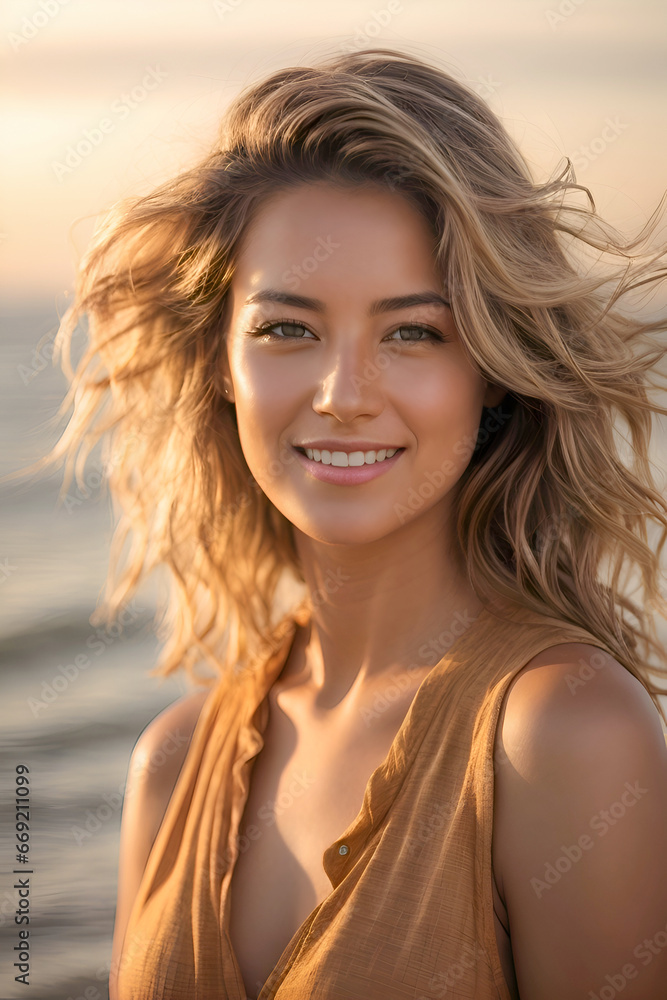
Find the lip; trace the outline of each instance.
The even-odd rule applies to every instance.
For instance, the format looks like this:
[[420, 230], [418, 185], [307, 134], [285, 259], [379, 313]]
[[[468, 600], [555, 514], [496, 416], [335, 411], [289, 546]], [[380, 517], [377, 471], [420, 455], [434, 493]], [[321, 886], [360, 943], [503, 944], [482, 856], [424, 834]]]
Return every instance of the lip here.
[[397, 448], [402, 447], [395, 444], [382, 444], [368, 440], [346, 440], [320, 439], [315, 441], [299, 442], [292, 442], [294, 448], [303, 448], [334, 451], [343, 451], [349, 454], [355, 451], [379, 451], [384, 449]]
[[[311, 460], [296, 447], [291, 445], [299, 460], [305, 468], [314, 478], [327, 483], [338, 485], [353, 485], [365, 482], [378, 477], [389, 471], [400, 458], [405, 449], [396, 452], [394, 456], [381, 462], [376, 462], [372, 464], [353, 467], [342, 467], [327, 465]], [[354, 450], [365, 450], [360, 448]]]

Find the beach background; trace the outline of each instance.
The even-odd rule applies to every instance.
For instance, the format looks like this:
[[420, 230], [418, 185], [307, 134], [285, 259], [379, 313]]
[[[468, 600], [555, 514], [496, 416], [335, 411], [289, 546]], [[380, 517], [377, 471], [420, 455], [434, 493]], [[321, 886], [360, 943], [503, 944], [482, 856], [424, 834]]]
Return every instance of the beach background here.
[[[466, 4], [437, 0], [315, 3], [240, 0], [196, 2], [107, 0], [6, 0], [0, 34], [3, 70], [0, 236], [0, 415], [1, 435], [0, 476], [41, 457], [60, 435], [52, 420], [66, 389], [65, 376], [52, 364], [53, 336], [72, 291], [75, 263], [91, 235], [96, 215], [123, 196], [141, 193], [195, 160], [213, 140], [220, 114], [237, 91], [279, 67], [311, 62], [334, 51], [387, 45], [436, 61], [475, 86], [515, 136], [540, 180], [572, 158], [579, 182], [591, 188], [600, 212], [621, 230], [635, 234], [653, 212], [667, 187], [666, 16], [661, 0], [506, 0], [470, 0]], [[148, 676], [159, 648], [151, 629], [156, 589], [148, 584], [111, 632], [89, 623], [105, 580], [112, 521], [103, 479], [92, 463], [82, 492], [72, 485], [65, 503], [57, 503], [63, 473], [0, 488], [1, 759], [0, 998], [31, 997], [41, 1000], [97, 1000], [106, 996], [114, 913], [121, 803], [129, 756], [140, 731], [161, 709], [191, 689], [183, 676], [160, 682]], [[14, 795], [15, 767], [29, 767], [31, 800], [31, 973], [28, 987], [15, 982]], [[665, 473], [665, 422], [658, 422], [651, 460]], [[664, 288], [640, 306], [648, 314], [667, 309]]]

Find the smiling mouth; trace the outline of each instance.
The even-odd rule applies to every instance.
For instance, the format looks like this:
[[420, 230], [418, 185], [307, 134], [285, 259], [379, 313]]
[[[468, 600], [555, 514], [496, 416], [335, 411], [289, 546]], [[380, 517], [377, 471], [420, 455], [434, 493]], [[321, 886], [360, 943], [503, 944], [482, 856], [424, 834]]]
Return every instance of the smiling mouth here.
[[355, 452], [333, 451], [325, 449], [306, 449], [300, 446], [295, 446], [296, 449], [310, 460], [320, 464], [343, 468], [348, 467], [361, 467], [376, 464], [380, 464], [405, 450], [405, 448], [390, 448], [364, 452], [360, 450]]

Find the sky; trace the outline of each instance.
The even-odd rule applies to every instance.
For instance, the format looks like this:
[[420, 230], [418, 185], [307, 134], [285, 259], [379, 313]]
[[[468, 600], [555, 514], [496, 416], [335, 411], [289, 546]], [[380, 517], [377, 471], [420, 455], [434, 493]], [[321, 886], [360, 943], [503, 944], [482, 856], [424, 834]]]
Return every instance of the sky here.
[[667, 186], [667, 61], [664, 57], [667, 9], [659, 0], [467, 0], [386, 0], [305, 4], [300, 0], [141, 0], [4, 0], [0, 33], [3, 81], [0, 107], [4, 152], [0, 166], [0, 296], [9, 307], [59, 302], [72, 291], [76, 263], [92, 233], [96, 217], [120, 198], [141, 193], [194, 162], [213, 142], [222, 111], [240, 90], [281, 66], [307, 64], [340, 50], [384, 45], [433, 60], [476, 87], [515, 137], [539, 180], [548, 177], [567, 154], [574, 162], [578, 181], [591, 189], [600, 212], [622, 230], [636, 231], [655, 209]]

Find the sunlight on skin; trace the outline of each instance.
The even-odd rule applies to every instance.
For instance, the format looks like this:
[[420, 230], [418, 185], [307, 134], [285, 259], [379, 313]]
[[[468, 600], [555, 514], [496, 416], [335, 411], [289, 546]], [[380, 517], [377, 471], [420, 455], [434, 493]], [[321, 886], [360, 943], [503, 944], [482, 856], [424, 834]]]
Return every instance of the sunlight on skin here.
[[[423, 637], [443, 630], [458, 610], [475, 615], [481, 606], [466, 582], [451, 537], [452, 492], [470, 460], [483, 406], [498, 406], [506, 389], [489, 385], [473, 367], [458, 336], [449, 307], [441, 302], [379, 312], [371, 308], [378, 300], [427, 292], [446, 297], [433, 257], [433, 234], [420, 212], [403, 196], [370, 186], [345, 190], [316, 182], [270, 197], [258, 212], [248, 232], [233, 280], [227, 336], [229, 398], [235, 402], [241, 444], [250, 470], [274, 505], [292, 522], [306, 577], [314, 590], [323, 574], [340, 570], [345, 581], [316, 612], [325, 633], [336, 640], [310, 650], [321, 688], [325, 661], [336, 684], [349, 683], [361, 668], [370, 675], [390, 663], [414, 660]], [[373, 442], [405, 449], [379, 477], [352, 485], [331, 484], [315, 478], [292, 444], [324, 438]], [[403, 524], [396, 511], [442, 468], [447, 470], [427, 498]], [[268, 289], [318, 300], [318, 308], [246, 300]], [[270, 337], [249, 332], [263, 324], [280, 322]], [[317, 247], [326, 247], [310, 274]]]

